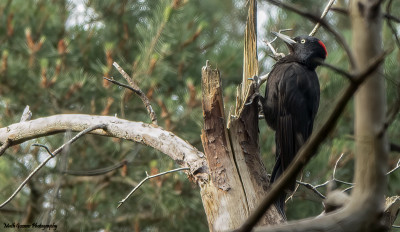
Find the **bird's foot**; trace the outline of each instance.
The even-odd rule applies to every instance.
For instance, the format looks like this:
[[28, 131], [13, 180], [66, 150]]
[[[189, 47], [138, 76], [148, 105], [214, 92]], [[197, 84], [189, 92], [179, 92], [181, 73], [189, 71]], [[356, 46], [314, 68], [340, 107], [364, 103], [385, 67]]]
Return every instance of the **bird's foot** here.
[[258, 92], [259, 88], [261, 84], [261, 79], [257, 76], [255, 75], [251, 78], [249, 78], [247, 79], [252, 81], [252, 84], [256, 92]]
[[249, 101], [244, 105], [251, 105], [256, 98], [260, 96], [259, 89], [262, 82], [258, 76], [255, 75], [251, 78], [249, 78], [247, 79], [252, 81], [252, 85], [254, 89], [254, 93], [249, 97]]

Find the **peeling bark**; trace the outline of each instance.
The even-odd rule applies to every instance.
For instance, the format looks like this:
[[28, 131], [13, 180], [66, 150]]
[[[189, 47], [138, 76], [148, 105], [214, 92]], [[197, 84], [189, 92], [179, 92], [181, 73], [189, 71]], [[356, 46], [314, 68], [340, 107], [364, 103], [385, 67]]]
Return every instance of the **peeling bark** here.
[[220, 75], [218, 70], [213, 70], [209, 65], [202, 68], [202, 102], [204, 122], [204, 126], [201, 137], [205, 154], [209, 168], [210, 181], [201, 187], [201, 193], [204, 207], [207, 215], [210, 231], [222, 231], [235, 229], [246, 219], [249, 214], [248, 207], [239, 174], [234, 161], [225, 120]]

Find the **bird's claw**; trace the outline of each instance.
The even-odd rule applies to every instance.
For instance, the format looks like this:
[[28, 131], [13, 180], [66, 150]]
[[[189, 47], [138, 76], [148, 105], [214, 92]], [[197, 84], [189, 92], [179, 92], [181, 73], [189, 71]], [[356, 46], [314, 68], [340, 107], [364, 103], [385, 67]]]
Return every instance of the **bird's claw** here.
[[254, 88], [255, 92], [258, 92], [259, 90], [260, 85], [261, 87], [261, 79], [257, 76], [255, 75], [251, 78], [249, 78], [247, 79], [252, 81], [252, 85]]
[[253, 77], [247, 79], [252, 81], [252, 84], [254, 89], [254, 93], [249, 97], [249, 101], [246, 103], [244, 104], [247, 106], [253, 104], [254, 99], [256, 99], [259, 95], [260, 97], [260, 93], [259, 91], [261, 83], [260, 78], [258, 76], [254, 75]]
[[247, 79], [252, 81], [252, 85], [254, 89], [254, 93], [250, 97], [248, 102], [244, 104], [247, 106], [247, 105], [251, 105], [252, 104], [254, 99], [259, 96], [260, 96], [259, 92], [259, 88], [261, 83], [260, 78], [257, 76], [255, 75], [251, 78], [249, 78]]
[[247, 106], [252, 104], [254, 100], [255, 99], [259, 96], [260, 96], [259, 92], [255, 92], [249, 99], [250, 100], [246, 103], [244, 104]]

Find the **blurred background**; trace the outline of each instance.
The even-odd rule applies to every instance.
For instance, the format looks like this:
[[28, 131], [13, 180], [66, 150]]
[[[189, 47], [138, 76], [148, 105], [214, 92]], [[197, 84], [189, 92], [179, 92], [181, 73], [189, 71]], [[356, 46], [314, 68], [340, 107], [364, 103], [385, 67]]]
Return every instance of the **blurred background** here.
[[[202, 151], [200, 136], [202, 125], [201, 96], [201, 68], [207, 60], [222, 73], [226, 116], [235, 103], [236, 86], [242, 81], [243, 38], [247, 9], [245, 0], [151, 0], [68, 1], [64, 0], [2, 0], [0, 6], [0, 128], [18, 122], [27, 104], [33, 113], [33, 119], [50, 115], [74, 113], [117, 116], [129, 120], [151, 122], [142, 101], [131, 92], [104, 81], [102, 77], [112, 77], [121, 82], [125, 81], [111, 63], [116, 62], [136, 81], [149, 98], [158, 116], [159, 125], [183, 138]], [[179, 167], [166, 156], [145, 146], [130, 141], [87, 135], [75, 143], [61, 155], [49, 162], [0, 213], [1, 223], [27, 223], [58, 224], [58, 231], [209, 231], [198, 188], [182, 173], [173, 173], [147, 182], [117, 211], [116, 206], [134, 186], [149, 174], [153, 174]], [[337, 166], [336, 179], [352, 182], [354, 145], [353, 128], [353, 104], [349, 103], [337, 126], [302, 173], [302, 181], [317, 185], [331, 179], [336, 160], [343, 154]], [[33, 169], [49, 155], [31, 144], [35, 143], [46, 144], [52, 151], [75, 134], [68, 132], [26, 142], [8, 149], [0, 160], [0, 202], [5, 201]], [[270, 31], [292, 28], [287, 34], [293, 36], [309, 33], [315, 24], [299, 16], [259, 1], [258, 34], [260, 73], [264, 74], [271, 70], [274, 60], [269, 57], [270, 51], [262, 41], [274, 39]], [[383, 31], [384, 49], [394, 49], [385, 61], [385, 75], [389, 110], [398, 103], [400, 88], [400, 53], [392, 31], [385, 21]], [[321, 101], [315, 127], [319, 127], [329, 113], [333, 104], [348, 83], [346, 79], [321, 66], [317, 71], [320, 77]], [[287, 218], [296, 219], [318, 215], [323, 209], [320, 197], [301, 185], [292, 199], [288, 201]], [[348, 1], [337, 0], [333, 11], [327, 15], [327, 21], [351, 43], [351, 29], [349, 18], [343, 13]], [[323, 28], [315, 35], [326, 44], [329, 53], [326, 62], [348, 70], [348, 60], [342, 49]], [[271, 172], [274, 162], [274, 135], [262, 119], [260, 123], [260, 144], [267, 171]], [[319, 15], [327, 1], [289, 1], [310, 12]], [[389, 175], [388, 196], [400, 195], [400, 170]], [[388, 129], [389, 139], [393, 145], [400, 145], [400, 121], [398, 115]], [[84, 172], [112, 166], [125, 160], [128, 164], [104, 175], [88, 176]], [[390, 169], [394, 168], [400, 157], [399, 151], [391, 151], [389, 165]], [[393, 1], [391, 11], [399, 19], [400, 1]], [[273, 44], [281, 52], [288, 52], [283, 43], [278, 41]], [[337, 188], [346, 189], [348, 185], [338, 183]], [[326, 194], [326, 186], [318, 190]], [[394, 24], [398, 34], [400, 24]]]

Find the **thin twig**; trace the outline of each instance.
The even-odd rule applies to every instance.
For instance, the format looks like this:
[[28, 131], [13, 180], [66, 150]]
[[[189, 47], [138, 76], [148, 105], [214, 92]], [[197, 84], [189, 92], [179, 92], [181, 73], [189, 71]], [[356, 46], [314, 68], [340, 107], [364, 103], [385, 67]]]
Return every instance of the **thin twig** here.
[[276, 39], [277, 37], [274, 38], [274, 39], [270, 41], [266, 40], [263, 40], [263, 42], [267, 44], [267, 45], [271, 50], [273, 54], [272, 56], [270, 55], [274, 60], [278, 60], [286, 56], [285, 55], [284, 53], [278, 53], [274, 47], [273, 48], [272, 44]]
[[128, 85], [124, 84], [113, 79], [110, 79], [106, 77], [104, 77], [102, 78], [116, 85], [126, 88], [130, 90], [136, 94], [139, 95], [141, 94], [140, 91], [137, 90]]
[[336, 172], [337, 166], [339, 162], [342, 158], [344, 155], [344, 154], [343, 152], [337, 160], [335, 164], [332, 176], [333, 179], [335, 179]]
[[118, 163], [108, 167], [92, 170], [66, 170], [61, 173], [75, 176], [94, 176], [103, 175], [109, 172], [113, 171], [122, 167], [128, 163], [127, 159], [122, 161]]
[[[397, 163], [395, 168], [394, 168], [385, 174], [388, 175], [389, 175], [394, 172], [400, 168], [400, 158], [398, 162], [399, 163]], [[346, 192], [352, 189], [353, 187], [354, 189], [354, 183], [353, 185], [343, 190], [343, 192]]]
[[[320, 18], [322, 20], [326, 15], [335, 1], [336, 0], [330, 0], [326, 6]], [[316, 32], [319, 28], [320, 27], [320, 23], [318, 22], [310, 33], [309, 35], [312, 36], [314, 36]]]
[[336, 162], [333, 170], [332, 179], [325, 182], [321, 184], [314, 186], [314, 187], [318, 189], [318, 188], [323, 187], [330, 183], [332, 181], [338, 182], [344, 184], [350, 185], [354, 185], [354, 183], [351, 183], [340, 180], [336, 178], [336, 172], [339, 161], [341, 160], [344, 155], [344, 153], [342, 153], [339, 158], [338, 158]]
[[[271, 41], [265, 40], [262, 41], [267, 44], [267, 45], [271, 50], [273, 54], [274, 55], [270, 55], [274, 60], [278, 60], [286, 56], [285, 55], [284, 53], [279, 53], [278, 54], [277, 49], [275, 49], [272, 45], [272, 43], [275, 42], [278, 37], [276, 35]], [[287, 31], [291, 31], [292, 29], [290, 28], [288, 29], [280, 29], [278, 33], [286, 32]]]
[[320, 197], [323, 199], [324, 199], [327, 197], [325, 196], [320, 192], [318, 191], [316, 186], [314, 186], [309, 183], [298, 181], [296, 179], [296, 183], [297, 183], [304, 186], [309, 189], [313, 191], [315, 193]]
[[[392, 33], [395, 37], [398, 48], [400, 48], [400, 41], [398, 36], [397, 35], [397, 31], [395, 27], [392, 23], [392, 20], [400, 23], [400, 19], [398, 22], [395, 17], [391, 16], [393, 17], [386, 17], [388, 19], [387, 22], [388, 25], [392, 32]], [[392, 3], [392, 0], [389, 0], [388, 4], [387, 2], [386, 12], [388, 16], [390, 16], [391, 7]]]
[[338, 158], [336, 162], [333, 170], [332, 179], [327, 181], [322, 184], [316, 185], [314, 186], [308, 183], [304, 182], [296, 181], [298, 183], [305, 186], [306, 187], [312, 190], [319, 196], [323, 199], [327, 198], [321, 193], [317, 190], [319, 188], [325, 186], [331, 182], [332, 180], [335, 181], [339, 182], [340, 183], [346, 184], [353, 185], [353, 183], [350, 183], [339, 180], [335, 178], [337, 167], [339, 162], [342, 158], [344, 155], [344, 153], [342, 153], [339, 158]]
[[[397, 23], [400, 23], [400, 18], [397, 17], [389, 13], [389, 11], [385, 12], [387, 13], [383, 13], [383, 17], [387, 19], [393, 21]], [[331, 10], [344, 15], [347, 16], [349, 15], [349, 13], [348, 9], [341, 7], [332, 7]], [[390, 8], [390, 4], [388, 3], [389, 8]], [[388, 10], [388, 7], [387, 8]]]
[[45, 150], [51, 155], [49, 156], [55, 157], [55, 155], [51, 152], [47, 146], [40, 144], [34, 143], [36, 144], [32, 144], [32, 146], [36, 146], [40, 147], [45, 148]]
[[400, 158], [396, 165], [396, 167], [389, 171], [386, 175], [389, 175], [395, 171], [400, 168]]
[[187, 170], [191, 169], [186, 167], [187, 168], [179, 168], [172, 170], [164, 172], [150, 176], [149, 176], [147, 172], [146, 173], [146, 178], [145, 178], [136, 186], [133, 189], [123, 200], [119, 201], [119, 203], [117, 207], [117, 209], [135, 192], [144, 182], [150, 179], [160, 176], [170, 173], [180, 171]]
[[29, 174], [29, 175], [20, 185], [14, 192], [5, 202], [0, 205], [0, 209], [10, 202], [33, 176], [35, 174], [51, 159], [53, 158], [65, 148], [66, 146], [71, 144], [85, 134], [89, 132], [97, 129], [101, 129], [106, 130], [107, 125], [105, 124], [100, 124], [93, 126], [86, 129], [82, 131], [58, 148], [51, 153], [48, 148], [46, 146], [42, 145], [35, 145], [46, 148], [46, 151], [49, 152], [50, 156], [45, 160]]
[[321, 184], [315, 186], [315, 188], [319, 188], [325, 186], [330, 183], [331, 180], [329, 180]]
[[4, 154], [5, 150], [6, 150], [10, 147], [11, 143], [11, 140], [9, 139], [7, 139], [2, 145], [0, 148], [0, 157]]
[[[129, 84], [134, 89], [133, 91], [130, 87], [129, 89], [139, 96], [144, 104], [150, 116], [151, 120], [153, 124], [157, 125], [157, 117], [150, 103], [150, 101], [146, 95], [139, 87], [130, 77], [115, 61], [113, 64], [113, 65], [120, 73]], [[126, 86], [122, 85], [120, 85], [124, 87]]]
[[391, 14], [387, 13], [385, 13], [384, 16], [386, 19], [394, 21], [397, 23], [400, 23], [400, 18], [396, 17]]
[[321, 60], [316, 60], [320, 65], [328, 68], [347, 78], [349, 81], [354, 82], [354, 76], [350, 73], [344, 70], [330, 64], [326, 63]]
[[312, 14], [304, 10], [301, 10], [299, 7], [289, 4], [275, 0], [265, 0], [268, 2], [279, 7], [292, 11], [300, 15], [309, 19], [314, 22], [319, 22], [321, 26], [322, 26], [333, 35], [338, 43], [342, 46], [346, 53], [349, 59], [352, 68], [356, 67], [355, 59], [353, 54], [349, 46], [343, 37], [336, 31], [327, 23], [323, 20], [322, 21], [319, 17]]

